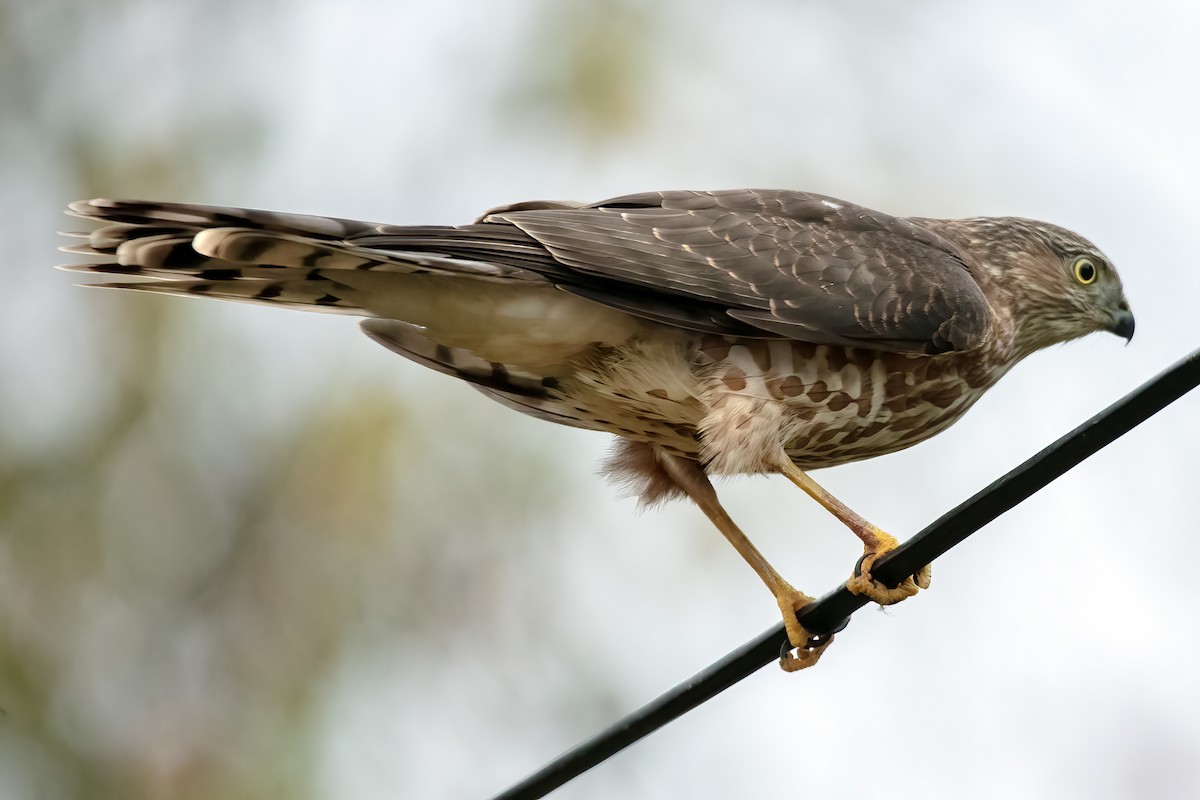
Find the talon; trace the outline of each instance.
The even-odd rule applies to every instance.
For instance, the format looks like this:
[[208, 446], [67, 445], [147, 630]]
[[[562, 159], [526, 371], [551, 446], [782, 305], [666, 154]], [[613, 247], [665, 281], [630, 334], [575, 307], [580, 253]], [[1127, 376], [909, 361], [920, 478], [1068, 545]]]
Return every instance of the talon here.
[[875, 547], [869, 547], [862, 557], [857, 561], [852, 577], [846, 584], [846, 588], [854, 594], [864, 596], [881, 605], [892, 605], [916, 594], [918, 590], [929, 588], [931, 581], [931, 565], [926, 565], [913, 575], [906, 578], [896, 587], [888, 587], [871, 577], [871, 568], [878, 559], [895, 549], [898, 543], [894, 537], [877, 530], [873, 534]]
[[832, 635], [812, 635], [799, 622], [796, 613], [814, 600], [785, 582], [777, 591], [776, 598], [782, 614], [788, 639], [781, 649], [780, 666], [785, 672], [794, 672], [815, 665], [833, 639]]
[[790, 641], [786, 642], [781, 646], [780, 657], [780, 668], [786, 672], [794, 672], [816, 665], [824, 651], [833, 640], [834, 636], [830, 634], [825, 635], [812, 635], [803, 647], [790, 647]]
[[926, 564], [916, 573], [912, 576], [916, 586], [920, 589], [928, 589], [931, 584], [931, 565]]

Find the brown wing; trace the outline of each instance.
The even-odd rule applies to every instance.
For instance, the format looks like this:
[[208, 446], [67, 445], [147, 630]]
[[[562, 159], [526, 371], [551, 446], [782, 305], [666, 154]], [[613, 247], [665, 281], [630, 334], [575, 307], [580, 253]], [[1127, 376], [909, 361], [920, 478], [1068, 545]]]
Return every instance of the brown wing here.
[[821, 195], [783, 191], [738, 190], [719, 192], [657, 192], [619, 197], [588, 206], [499, 211], [485, 218], [489, 222], [506, 222], [524, 231], [574, 274], [546, 275], [570, 292], [651, 318], [695, 328], [735, 330], [730, 321], [741, 322], [754, 335], [899, 351], [941, 352], [973, 348], [985, 337], [988, 319], [987, 302], [958, 247], [915, 223]]
[[[482, 222], [461, 226], [397, 226], [218, 207], [103, 200], [72, 204], [72, 214], [118, 223], [91, 233], [88, 244], [68, 249], [106, 259], [72, 269], [156, 277], [162, 281], [126, 287], [359, 311], [339, 297], [338, 270], [433, 272], [480, 280], [547, 280], [567, 291], [655, 321], [699, 331], [838, 344], [886, 350], [936, 353], [973, 348], [987, 335], [987, 303], [960, 250], [916, 221], [897, 218], [820, 195], [782, 191], [739, 190], [720, 192], [667, 192], [632, 195], [585, 206], [572, 203], [530, 202], [495, 210]], [[193, 246], [201, 234], [208, 236], [203, 254]]]

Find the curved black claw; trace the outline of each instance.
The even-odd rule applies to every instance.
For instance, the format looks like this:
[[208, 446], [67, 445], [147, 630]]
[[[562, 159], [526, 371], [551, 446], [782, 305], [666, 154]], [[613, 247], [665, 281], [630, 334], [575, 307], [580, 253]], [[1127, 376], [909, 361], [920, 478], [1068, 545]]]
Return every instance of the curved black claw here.
[[835, 637], [831, 634], [815, 634], [809, 636], [803, 648], [793, 648], [788, 640], [784, 641], [780, 649], [779, 666], [786, 672], [795, 672], [813, 666], [818, 662], [824, 651]]
[[794, 648], [786, 637], [781, 644], [780, 653], [780, 658], [784, 659], [793, 650], [804, 650], [811, 651], [826, 647], [833, 639], [835, 634], [841, 632], [849, 623], [849, 618], [844, 618], [837, 623], [830, 632], [819, 634], [812, 633], [803, 648]]
[[[853, 571], [853, 577], [862, 577], [862, 566], [865, 560], [871, 554], [865, 553], [857, 559]], [[920, 570], [911, 576], [916, 583], [920, 586], [922, 576], [925, 570]], [[924, 586], [920, 588], [928, 588], [928, 584]], [[888, 588], [894, 588], [893, 586]]]

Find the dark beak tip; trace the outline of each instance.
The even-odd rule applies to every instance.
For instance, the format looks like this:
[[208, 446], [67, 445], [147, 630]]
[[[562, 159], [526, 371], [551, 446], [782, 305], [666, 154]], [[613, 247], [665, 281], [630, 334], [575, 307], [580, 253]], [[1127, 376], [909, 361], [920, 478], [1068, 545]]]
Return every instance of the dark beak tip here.
[[1113, 333], [1125, 339], [1127, 343], [1132, 340], [1135, 330], [1135, 322], [1134, 317], [1130, 311], [1123, 311], [1114, 319], [1114, 323], [1111, 329]]

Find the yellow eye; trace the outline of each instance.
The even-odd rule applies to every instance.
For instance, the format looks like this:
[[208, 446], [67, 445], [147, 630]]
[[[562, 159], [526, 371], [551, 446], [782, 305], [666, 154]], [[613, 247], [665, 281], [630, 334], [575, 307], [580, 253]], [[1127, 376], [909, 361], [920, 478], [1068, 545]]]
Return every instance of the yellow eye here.
[[1079, 283], [1083, 285], [1088, 285], [1094, 282], [1098, 276], [1098, 271], [1092, 260], [1086, 257], [1081, 257], [1076, 259], [1073, 265], [1074, 276]]

